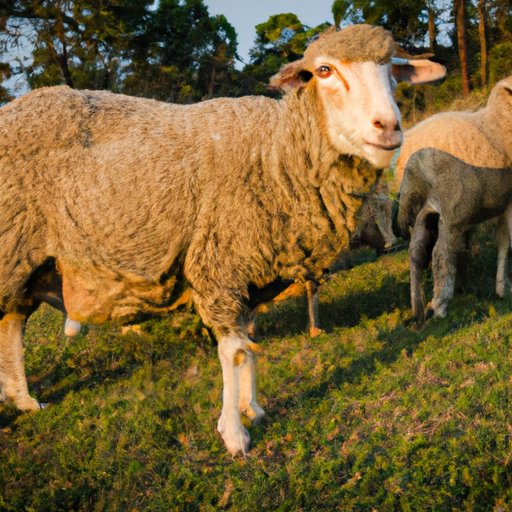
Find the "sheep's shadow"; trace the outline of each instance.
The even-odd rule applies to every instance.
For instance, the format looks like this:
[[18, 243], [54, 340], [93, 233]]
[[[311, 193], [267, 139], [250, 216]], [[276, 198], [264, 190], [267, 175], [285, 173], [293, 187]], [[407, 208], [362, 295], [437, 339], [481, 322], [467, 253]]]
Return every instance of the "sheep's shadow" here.
[[[342, 297], [323, 297], [322, 286], [319, 290], [319, 325], [325, 332], [332, 332], [335, 328], [346, 327], [352, 327], [358, 324], [362, 318], [375, 318], [384, 313], [388, 313], [398, 308], [405, 309], [409, 308], [409, 283], [389, 274], [383, 278], [380, 286], [372, 289], [346, 294]], [[258, 336], [261, 340], [266, 337], [297, 335], [308, 331], [307, 300], [305, 296], [273, 306], [269, 312], [259, 315], [256, 320]]]
[[[253, 439], [255, 444], [265, 437], [266, 426], [285, 413], [283, 411], [293, 411], [298, 405], [305, 410], [309, 408], [308, 404], [313, 404], [326, 398], [332, 391], [342, 388], [344, 384], [356, 384], [367, 378], [369, 379], [383, 368], [389, 368], [405, 354], [409, 356], [430, 336], [441, 337], [447, 336], [463, 328], [467, 328], [480, 322], [485, 315], [487, 304], [482, 306], [477, 314], [467, 313], [464, 319], [453, 320], [449, 317], [441, 319], [433, 318], [426, 322], [422, 327], [418, 328], [413, 324], [406, 326], [402, 324], [393, 329], [380, 332], [376, 335], [378, 349], [362, 352], [351, 361], [349, 365], [344, 367], [338, 366], [332, 371], [324, 373], [322, 377], [301, 389], [296, 385], [293, 393], [282, 397], [276, 396], [267, 398], [265, 406], [268, 416], [266, 421], [261, 428], [254, 429]], [[332, 338], [321, 338], [320, 343], [332, 343]], [[460, 308], [465, 304], [462, 299]]]
[[[88, 327], [84, 325], [83, 332], [74, 338], [67, 338], [61, 334], [57, 339], [62, 345], [54, 360], [49, 361], [48, 367], [41, 371], [43, 365], [39, 363], [39, 370], [33, 368], [34, 374], [28, 373], [30, 393], [42, 402], [50, 404], [58, 403], [71, 392], [77, 393], [83, 390], [90, 390], [107, 383], [114, 383], [122, 379], [129, 379], [146, 364], [156, 365], [159, 361], [173, 359], [177, 368], [185, 367], [190, 357], [199, 351], [214, 352], [211, 339], [191, 314], [184, 312], [181, 316], [181, 326], [176, 318], [153, 319], [143, 324], [141, 329], [121, 334], [121, 329], [112, 325]], [[10, 424], [20, 415], [10, 404], [0, 404], [0, 427]], [[48, 334], [53, 339], [52, 343], [56, 344], [54, 332]], [[108, 343], [112, 337], [116, 337], [115, 343]]]

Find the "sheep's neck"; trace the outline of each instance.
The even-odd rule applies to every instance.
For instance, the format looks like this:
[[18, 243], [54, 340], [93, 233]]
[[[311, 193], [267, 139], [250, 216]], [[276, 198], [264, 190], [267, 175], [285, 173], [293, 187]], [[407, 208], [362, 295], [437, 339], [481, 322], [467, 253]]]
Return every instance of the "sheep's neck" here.
[[328, 140], [320, 104], [313, 88], [307, 88], [302, 91], [290, 94], [282, 100], [282, 133], [289, 134], [275, 145], [274, 161], [280, 162], [273, 171], [279, 187], [285, 211], [289, 216], [288, 224], [283, 242], [286, 248], [280, 256], [282, 265], [285, 269], [280, 274], [286, 278], [298, 278], [319, 277], [323, 271], [332, 265], [341, 252], [348, 249], [350, 236], [356, 229], [356, 217], [366, 194], [372, 191], [380, 173], [369, 164], [357, 157], [338, 154]]

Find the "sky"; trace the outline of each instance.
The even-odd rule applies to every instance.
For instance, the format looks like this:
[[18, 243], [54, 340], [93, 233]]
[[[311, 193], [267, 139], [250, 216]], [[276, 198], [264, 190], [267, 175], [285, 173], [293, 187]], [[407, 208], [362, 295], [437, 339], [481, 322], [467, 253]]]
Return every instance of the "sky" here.
[[237, 32], [238, 52], [243, 61], [247, 64], [249, 50], [253, 47], [256, 35], [255, 26], [268, 20], [271, 15], [291, 12], [297, 15], [300, 21], [305, 25], [313, 27], [325, 22], [333, 23], [333, 17], [331, 11], [333, 0], [258, 0], [254, 1], [242, 0], [204, 0], [204, 4], [208, 6], [209, 15], [224, 14], [227, 19]]

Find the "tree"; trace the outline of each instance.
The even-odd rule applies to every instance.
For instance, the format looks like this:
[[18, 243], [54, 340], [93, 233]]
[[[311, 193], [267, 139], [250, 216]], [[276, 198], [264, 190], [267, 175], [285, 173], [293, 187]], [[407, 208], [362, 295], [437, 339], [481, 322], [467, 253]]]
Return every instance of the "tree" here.
[[354, 1], [350, 0], [334, 0], [331, 10], [333, 15], [334, 21], [336, 28], [341, 29], [342, 21], [349, 22], [353, 23], [363, 21], [361, 12], [357, 10], [356, 6]]
[[456, 25], [458, 49], [462, 81], [462, 90], [464, 96], [468, 96], [470, 92], [469, 67], [468, 64], [467, 36], [466, 23], [467, 25], [466, 6], [466, 0], [454, 0], [455, 21]]
[[127, 78], [124, 83], [124, 90], [132, 94], [138, 94], [163, 100], [177, 102], [190, 102], [217, 95], [224, 85], [223, 78], [228, 77], [234, 68], [234, 59], [236, 55], [236, 32], [223, 16], [210, 16], [202, 0], [161, 0], [153, 16], [147, 19], [147, 23], [139, 38], [133, 41], [133, 54]]
[[32, 62], [28, 65], [21, 65], [13, 71], [25, 73], [32, 88], [65, 83], [71, 87], [102, 89], [127, 92], [172, 101], [191, 101], [215, 95], [217, 89], [225, 86], [225, 78], [232, 70], [236, 47], [236, 33], [224, 16], [210, 17], [202, 0], [159, 0], [157, 9], [152, 9], [154, 0], [9, 0], [0, 10], [0, 51], [6, 55], [9, 47], [20, 43], [23, 38], [31, 49]]
[[256, 26], [256, 34], [255, 45], [250, 51], [250, 63], [244, 67], [243, 74], [253, 80], [251, 81], [252, 91], [245, 91], [260, 94], [271, 94], [266, 87], [271, 76], [278, 72], [281, 66], [291, 61], [301, 58], [309, 42], [316, 35], [326, 29], [329, 24], [323, 24], [313, 28], [303, 25], [297, 16], [291, 12], [270, 16], [267, 21]]
[[427, 14], [428, 18], [428, 22], [429, 48], [432, 53], [435, 53], [436, 45], [436, 22], [435, 24], [436, 15], [435, 0], [427, 0], [426, 3]]
[[[1, 105], [11, 100], [12, 98], [5, 87], [0, 86], [0, 105]], [[9, 77], [10, 75], [10, 68], [7, 64], [3, 63], [0, 63], [0, 77], [2, 80]]]
[[478, 10], [479, 28], [480, 50], [480, 64], [481, 86], [484, 89], [487, 85], [487, 42], [486, 19], [486, 4], [485, 0], [478, 0]]
[[23, 39], [26, 46], [32, 47], [32, 62], [28, 65], [20, 65], [16, 71], [25, 73], [32, 88], [63, 83], [73, 87], [110, 88], [115, 89], [118, 84], [120, 64], [125, 56], [132, 34], [136, 32], [141, 19], [148, 13], [148, 7], [153, 3], [149, 0], [118, 0], [114, 1], [98, 0], [56, 0], [52, 1], [10, 0], [3, 8], [1, 12], [3, 23], [2, 53], [6, 52], [9, 46], [21, 45]]
[[429, 0], [406, 0], [399, 2], [391, 0], [340, 0], [333, 0], [332, 9], [336, 27], [340, 27], [343, 21], [352, 23], [365, 22], [370, 24], [383, 26], [391, 31], [398, 42], [407, 47], [411, 47], [417, 44], [422, 44], [428, 29], [429, 15], [429, 7], [434, 14], [433, 2]]

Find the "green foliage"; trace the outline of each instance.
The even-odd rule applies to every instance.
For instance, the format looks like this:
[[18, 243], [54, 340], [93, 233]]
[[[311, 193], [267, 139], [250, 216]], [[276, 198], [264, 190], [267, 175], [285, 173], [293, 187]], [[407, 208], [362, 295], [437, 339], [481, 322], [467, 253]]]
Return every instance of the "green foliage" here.
[[295, 14], [286, 13], [270, 16], [266, 22], [256, 26], [256, 37], [255, 44], [250, 53], [251, 62], [244, 68], [243, 73], [250, 76], [253, 80], [254, 90], [246, 92], [261, 94], [270, 94], [267, 89], [270, 77], [277, 73], [284, 64], [301, 58], [309, 42], [318, 34], [324, 30], [329, 25], [323, 24], [313, 28], [309, 28], [303, 25]]
[[138, 41], [134, 42], [134, 55], [124, 86], [125, 92], [175, 102], [186, 103], [199, 100], [205, 97], [219, 96], [225, 79], [230, 77], [236, 52], [236, 32], [224, 16], [211, 17], [202, 0], [164, 0], [158, 3], [158, 8], [148, 20], [143, 33]]
[[406, 47], [423, 46], [426, 33], [428, 20], [427, 8], [431, 8], [436, 12], [440, 10], [436, 2], [421, 0], [407, 0], [399, 2], [392, 0], [387, 0], [376, 2], [372, 0], [333, 0], [332, 11], [336, 27], [344, 26], [350, 23], [366, 23], [383, 26], [392, 32], [394, 36], [401, 45]]
[[472, 279], [451, 303], [449, 317], [430, 321], [418, 331], [412, 322], [408, 301], [408, 264], [406, 251], [377, 258], [364, 251], [355, 254], [356, 267], [339, 272], [320, 289], [320, 316], [326, 333], [314, 340], [305, 335], [306, 303], [300, 299], [281, 304], [259, 318], [264, 354], [259, 361], [260, 397], [269, 417], [263, 425], [251, 428], [253, 443], [247, 458], [231, 459], [214, 429], [221, 404], [221, 376], [216, 350], [194, 314], [184, 313], [143, 324], [141, 332], [131, 331], [123, 335], [112, 325], [92, 328], [72, 340], [62, 336], [63, 316], [43, 307], [29, 322], [26, 339], [26, 358], [31, 390], [49, 406], [36, 414], [19, 414], [6, 405], [0, 407], [0, 509], [8, 511], [108, 511], [309, 510], [508, 510], [512, 505], [511, 383], [512, 357], [510, 297], [502, 301], [493, 298], [495, 251], [492, 229], [481, 229], [473, 242], [474, 257], [469, 272]]
[[64, 83], [75, 88], [107, 89], [177, 102], [190, 102], [217, 95], [232, 71], [236, 48], [236, 33], [224, 16], [210, 16], [202, 0], [162, 0], [154, 7], [152, 0], [60, 0], [56, 2], [35, 2], [31, 0], [16, 0], [4, 7], [0, 36], [0, 55], [23, 40], [32, 50], [32, 61], [30, 65], [22, 65], [18, 71], [26, 73], [29, 84], [33, 88]]
[[496, 45], [490, 52], [489, 61], [489, 80], [491, 87], [497, 83], [500, 80], [512, 74], [512, 42], [505, 42]]

